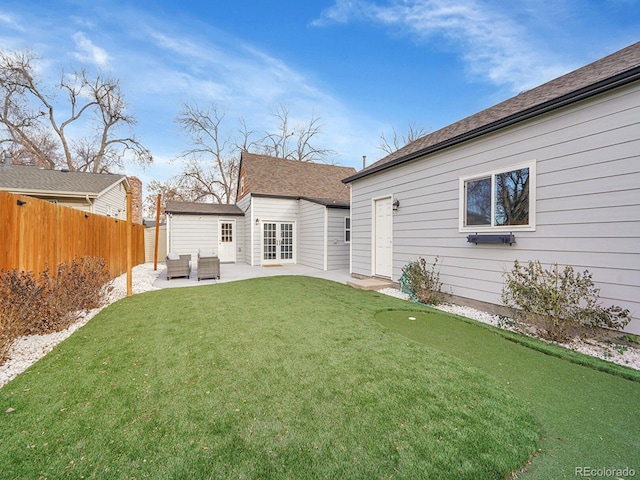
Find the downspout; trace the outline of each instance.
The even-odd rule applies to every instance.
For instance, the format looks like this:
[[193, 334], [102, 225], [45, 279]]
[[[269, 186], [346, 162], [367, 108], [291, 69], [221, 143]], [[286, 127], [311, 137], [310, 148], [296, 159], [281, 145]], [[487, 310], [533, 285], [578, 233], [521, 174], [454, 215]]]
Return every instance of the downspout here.
[[250, 213], [250, 265], [255, 267], [254, 258], [254, 242], [255, 234], [254, 230], [255, 228], [254, 224], [255, 224], [253, 204], [253, 196], [250, 199], [250, 207], [249, 205]]
[[329, 242], [328, 233], [328, 207], [324, 205], [324, 235], [323, 233], [324, 241], [324, 271], [328, 271], [328, 240]]

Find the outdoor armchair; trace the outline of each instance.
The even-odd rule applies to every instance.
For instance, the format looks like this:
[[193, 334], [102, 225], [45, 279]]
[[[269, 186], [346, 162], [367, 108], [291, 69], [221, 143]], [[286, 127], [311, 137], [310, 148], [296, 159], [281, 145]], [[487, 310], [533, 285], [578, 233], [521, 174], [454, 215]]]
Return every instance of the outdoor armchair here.
[[191, 255], [189, 254], [180, 255], [172, 253], [169, 253], [166, 258], [167, 276], [167, 280], [178, 277], [189, 277], [191, 268], [190, 265]]
[[197, 266], [197, 277], [198, 281], [205, 278], [220, 278], [220, 261], [216, 254], [212, 252], [199, 251], [198, 255]]

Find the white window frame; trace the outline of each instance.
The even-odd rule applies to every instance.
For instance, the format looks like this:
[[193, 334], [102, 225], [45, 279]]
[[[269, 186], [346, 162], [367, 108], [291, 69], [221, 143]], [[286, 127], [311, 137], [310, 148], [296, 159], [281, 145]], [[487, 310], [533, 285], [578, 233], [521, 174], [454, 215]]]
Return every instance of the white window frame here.
[[[344, 217], [344, 233], [343, 240], [344, 238], [344, 243], [348, 244], [351, 243], [351, 217], [347, 216], [349, 217]], [[349, 240], [347, 240], [347, 232], [349, 235]], [[347, 221], [349, 224], [348, 228], [347, 226]]]
[[[535, 231], [536, 227], [536, 160], [507, 166], [505, 167], [459, 178], [459, 231], [476, 233], [485, 232], [503, 232], [526, 231]], [[524, 167], [529, 169], [529, 225], [513, 225], [495, 226], [495, 176], [502, 173], [523, 169]], [[482, 179], [482, 178], [491, 177], [491, 225], [475, 225], [465, 226], [466, 206], [466, 197], [465, 184], [470, 181]]]

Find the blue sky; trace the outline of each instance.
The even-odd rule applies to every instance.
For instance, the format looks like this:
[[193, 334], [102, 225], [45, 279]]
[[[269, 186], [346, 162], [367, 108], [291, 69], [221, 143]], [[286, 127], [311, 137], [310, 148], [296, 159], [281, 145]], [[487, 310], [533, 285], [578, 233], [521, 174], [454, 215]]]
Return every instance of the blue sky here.
[[640, 0], [333, 0], [209, 1], [3, 0], [0, 4], [0, 43], [2, 50], [32, 49], [42, 60], [39, 67], [43, 79], [59, 77], [61, 69], [81, 68], [118, 78], [132, 114], [137, 118], [136, 136], [154, 154], [154, 165], [145, 170], [130, 168], [123, 173], [139, 176], [145, 184], [154, 179], [163, 180], [180, 172], [180, 163], [171, 161], [189, 145], [174, 120], [184, 102], [202, 105], [215, 104], [225, 115], [224, 126], [235, 129], [241, 116], [252, 131], [275, 130], [274, 112], [283, 104], [288, 108], [291, 121], [307, 122], [314, 116], [321, 119], [323, 133], [316, 145], [337, 151], [336, 163], [360, 168], [365, 154], [369, 164], [383, 156], [379, 138], [383, 131], [390, 138], [393, 127], [403, 135], [411, 124], [433, 131], [640, 40]]

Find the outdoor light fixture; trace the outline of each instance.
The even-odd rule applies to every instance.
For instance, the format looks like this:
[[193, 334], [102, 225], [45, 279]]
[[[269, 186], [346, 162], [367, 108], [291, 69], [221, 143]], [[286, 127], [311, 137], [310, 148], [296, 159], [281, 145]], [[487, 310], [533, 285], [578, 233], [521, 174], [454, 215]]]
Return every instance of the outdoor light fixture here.
[[86, 213], [85, 212], [84, 217], [88, 219], [89, 217], [90, 216]]
[[259, 225], [260, 220], [257, 218], [255, 220], [255, 224], [258, 225]]
[[393, 204], [393, 210], [398, 210], [398, 209], [400, 205], [400, 201], [398, 199], [394, 199]]
[[20, 206], [26, 205], [27, 202], [19, 199], [17, 201], [17, 205]]

